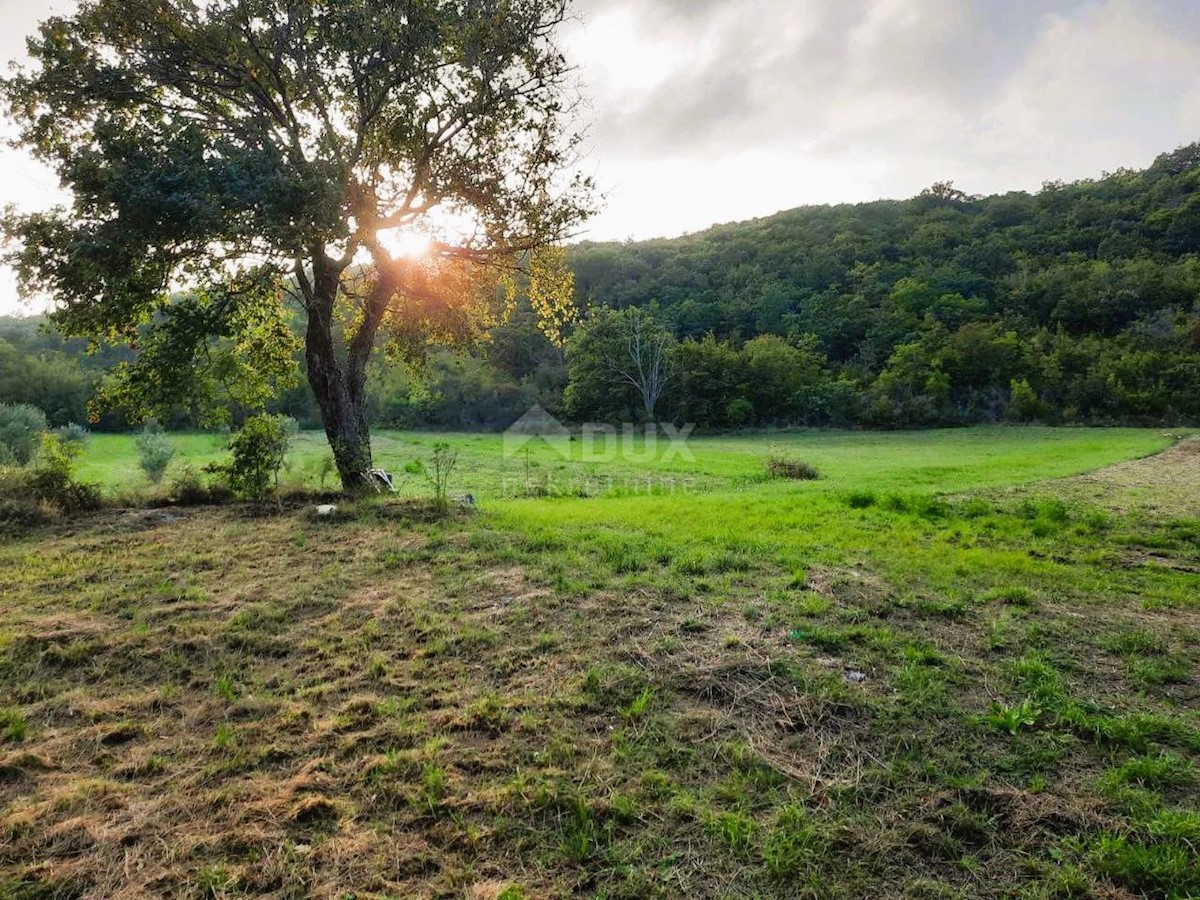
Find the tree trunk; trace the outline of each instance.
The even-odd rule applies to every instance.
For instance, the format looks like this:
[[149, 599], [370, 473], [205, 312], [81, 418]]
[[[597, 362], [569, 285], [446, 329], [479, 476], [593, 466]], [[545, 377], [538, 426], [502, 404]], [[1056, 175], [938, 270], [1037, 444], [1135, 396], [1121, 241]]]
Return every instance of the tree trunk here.
[[369, 485], [362, 475], [372, 467], [372, 453], [365, 403], [365, 367], [344, 364], [337, 355], [333, 333], [333, 308], [337, 293], [336, 276], [331, 285], [318, 282], [315, 299], [309, 304], [306, 340], [307, 377], [322, 415], [324, 426], [344, 491], [348, 493], [362, 493]]

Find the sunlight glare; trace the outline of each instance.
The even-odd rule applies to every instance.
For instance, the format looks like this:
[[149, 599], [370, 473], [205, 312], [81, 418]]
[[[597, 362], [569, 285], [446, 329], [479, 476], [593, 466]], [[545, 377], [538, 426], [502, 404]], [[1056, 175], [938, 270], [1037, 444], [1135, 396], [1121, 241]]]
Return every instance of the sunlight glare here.
[[404, 228], [398, 228], [380, 232], [378, 238], [383, 247], [395, 258], [418, 259], [428, 256], [432, 248], [432, 237], [426, 233]]

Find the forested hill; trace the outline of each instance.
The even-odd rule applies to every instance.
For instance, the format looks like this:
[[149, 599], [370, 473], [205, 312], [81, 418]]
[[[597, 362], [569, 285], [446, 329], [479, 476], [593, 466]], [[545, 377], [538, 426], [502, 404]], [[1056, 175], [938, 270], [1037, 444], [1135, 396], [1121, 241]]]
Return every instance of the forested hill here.
[[[654, 411], [656, 418], [712, 428], [782, 425], [911, 427], [1005, 420], [1180, 425], [1200, 423], [1200, 144], [1162, 156], [1147, 171], [1123, 171], [1092, 181], [1047, 185], [1040, 191], [973, 199], [943, 183], [910, 200], [797, 209], [753, 222], [721, 226], [689, 237], [636, 243], [582, 244], [570, 249], [581, 307], [613, 307], [618, 311], [586, 314], [563, 351], [548, 344], [528, 312], [496, 330], [487, 344], [463, 352], [435, 351], [423, 372], [375, 364], [368, 386], [371, 418], [377, 425], [504, 428], [535, 403], [575, 421], [635, 421], [645, 416], [638, 393], [597, 359], [617, 347], [635, 312], [664, 333], [670, 377]], [[81, 421], [100, 373], [129, 352], [108, 347], [99, 357], [83, 356], [83, 346], [37, 330], [36, 320], [0, 320], [0, 403], [27, 402], [43, 406], [53, 424]], [[310, 394], [302, 384], [272, 404], [310, 426], [320, 425]], [[100, 427], [123, 427], [120, 416], [105, 416]], [[171, 424], [182, 428], [192, 420], [186, 409]]]
[[[812, 334], [829, 361], [862, 382], [888, 372], [907, 375], [889, 398], [873, 391], [877, 418], [894, 422], [993, 417], [1008, 400], [1013, 379], [1027, 379], [1044, 404], [1070, 419], [1195, 419], [1200, 412], [1198, 359], [1200, 336], [1200, 151], [1199, 143], [1164, 155], [1145, 171], [1121, 171], [1096, 180], [1048, 184], [1037, 194], [1018, 192], [983, 198], [967, 196], [945, 183], [910, 200], [796, 209], [752, 222], [721, 226], [680, 239], [580, 245], [571, 254], [581, 298], [606, 306], [653, 306], [680, 339], [714, 336], [735, 345], [765, 333], [792, 339]], [[935, 376], [929, 390], [915, 381], [921, 375]], [[902, 409], [908, 390], [923, 399]]]
[[[836, 359], [850, 359], [875, 343], [861, 338], [895, 315], [930, 312], [947, 324], [988, 315], [1005, 316], [1016, 324], [1058, 327], [1080, 333], [1115, 334], [1151, 312], [1194, 302], [1198, 287], [1193, 258], [1200, 250], [1200, 143], [1161, 157], [1146, 171], [1122, 171], [1094, 181], [1046, 184], [1038, 194], [1018, 192], [983, 198], [969, 197], [947, 184], [937, 185], [911, 200], [800, 208], [746, 223], [723, 225], [688, 237], [631, 243], [585, 243], [572, 250], [580, 297], [612, 306], [656, 304], [669, 314], [681, 337], [712, 334], [747, 338], [764, 333], [812, 332], [820, 336]], [[904, 311], [888, 298], [898, 283], [909, 281]], [[947, 294], [969, 299], [966, 305], [941, 300]]]

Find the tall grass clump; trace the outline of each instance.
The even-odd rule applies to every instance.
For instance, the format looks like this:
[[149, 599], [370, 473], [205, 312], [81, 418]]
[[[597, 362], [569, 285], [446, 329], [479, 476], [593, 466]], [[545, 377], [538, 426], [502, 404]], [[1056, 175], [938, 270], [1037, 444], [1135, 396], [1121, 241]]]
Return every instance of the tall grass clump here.
[[812, 481], [820, 479], [821, 475], [818, 469], [810, 463], [781, 456], [771, 456], [766, 460], [765, 467], [766, 473], [769, 479]]

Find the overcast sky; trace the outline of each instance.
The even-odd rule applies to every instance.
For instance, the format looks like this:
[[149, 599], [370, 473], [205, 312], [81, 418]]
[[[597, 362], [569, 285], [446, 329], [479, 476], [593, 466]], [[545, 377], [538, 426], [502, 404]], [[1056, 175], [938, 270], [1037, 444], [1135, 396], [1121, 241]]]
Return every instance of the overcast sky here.
[[[674, 235], [806, 204], [908, 197], [935, 181], [949, 179], [971, 194], [1038, 188], [1044, 180], [1085, 178], [1121, 167], [1144, 167], [1159, 153], [1200, 139], [1200, 2], [1191, 0], [577, 0], [578, 21], [564, 35], [568, 52], [578, 64], [593, 123], [589, 167], [606, 195], [604, 210], [590, 225], [586, 236], [597, 239]], [[0, 201], [29, 208], [53, 202], [55, 179], [12, 150], [0, 151]], [[70, 0], [0, 0], [0, 56], [12, 60], [23, 53], [23, 37], [51, 10], [64, 8]], [[0, 275], [0, 313], [16, 308], [15, 287], [7, 273]]]

